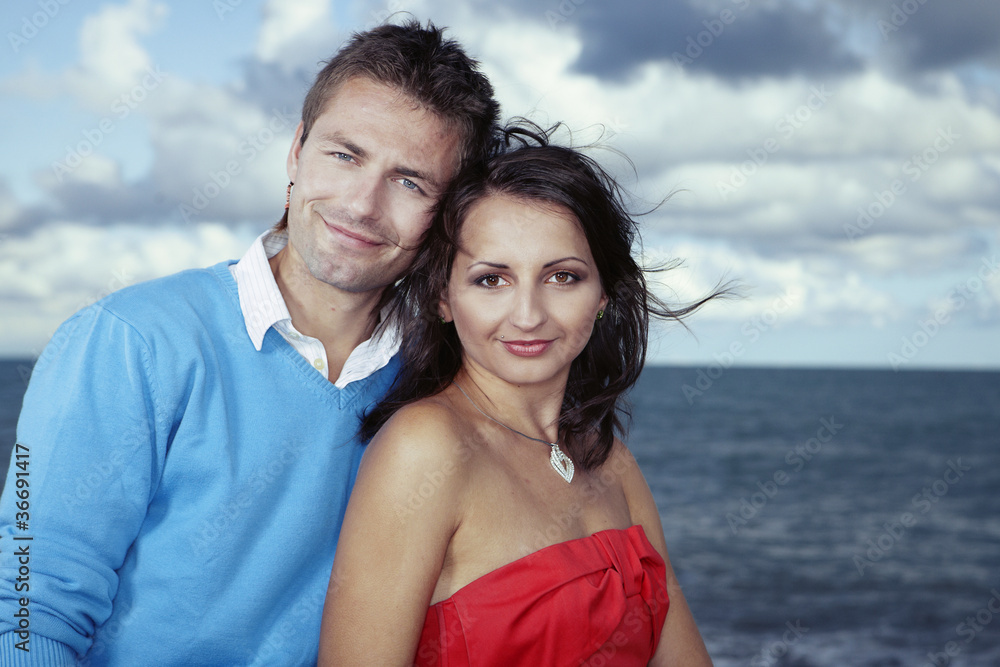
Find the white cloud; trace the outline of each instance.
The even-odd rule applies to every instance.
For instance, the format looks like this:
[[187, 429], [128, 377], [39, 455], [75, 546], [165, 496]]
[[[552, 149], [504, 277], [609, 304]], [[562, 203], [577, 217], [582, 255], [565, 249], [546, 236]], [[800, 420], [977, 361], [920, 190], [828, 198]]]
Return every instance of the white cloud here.
[[12, 237], [4, 240], [3, 248], [8, 260], [0, 264], [0, 309], [15, 314], [10, 321], [18, 323], [0, 342], [0, 354], [39, 354], [42, 341], [47, 340], [59, 324], [77, 310], [122, 287], [189, 268], [210, 266], [226, 258], [239, 258], [259, 231], [247, 229], [234, 230], [217, 224], [203, 224], [180, 228], [146, 228], [126, 225], [104, 228], [95, 228], [67, 222], [51, 224], [24, 237]]
[[[791, 301], [779, 325], [816, 329], [851, 323], [864, 328], [917, 317], [913, 308], [947, 292], [956, 273], [1000, 246], [1000, 114], [970, 83], [948, 72], [926, 74], [918, 81], [902, 79], [875, 66], [822, 82], [801, 77], [765, 77], [733, 84], [671, 63], [648, 64], [612, 84], [578, 72], [572, 66], [584, 47], [571, 21], [552, 30], [544, 17], [545, 7], [389, 0], [381, 4], [357, 3], [355, 14], [371, 21], [350, 28], [362, 29], [401, 9], [421, 19], [432, 18], [482, 61], [507, 115], [530, 114], [542, 123], [566, 120], [578, 144], [603, 138], [624, 151], [638, 166], [637, 183], [610, 153], [593, 153], [649, 203], [678, 188], [685, 189], [643, 223], [650, 256], [681, 256], [688, 267], [667, 275], [667, 285], [683, 301], [704, 294], [724, 275], [741, 280], [754, 288], [744, 300], [724, 302], [705, 309], [704, 320], [721, 326], [739, 324], [786, 296]], [[314, 72], [348, 34], [336, 25], [332, 3], [267, 1], [256, 35], [245, 40], [249, 63], [243, 79], [222, 86], [194, 82], [197, 74], [174, 69], [130, 110], [148, 133], [149, 173], [123, 180], [121, 160], [97, 150], [60, 183], [42, 181], [51, 202], [63, 187], [96, 210], [144, 211], [146, 202], [168, 201], [142, 219], [175, 226], [141, 227], [145, 222], [105, 229], [81, 225], [68, 210], [57, 220], [43, 220], [27, 237], [5, 237], [3, 249], [16, 259], [0, 268], [0, 300], [30, 331], [46, 336], [75, 306], [105, 289], [120, 265], [137, 276], [160, 275], [242, 253], [253, 234], [234, 230], [244, 220], [258, 231], [279, 216], [286, 183], [284, 163], [302, 99], [290, 99], [279, 109], [261, 108], [268, 96], [246, 89], [259, 80], [269, 90], [296, 86], [302, 71]], [[77, 105], [120, 123], [108, 106], [113, 97], [134, 90], [155, 63], [143, 47], [143, 37], [164, 24], [165, 7], [150, 0], [102, 6], [81, 24], [78, 64], [62, 73], [46, 74], [26, 59], [1, 85], [6, 94], [45, 100], [69, 91]], [[0, 187], [0, 229], [22, 228], [40, 213], [24, 210], [10, 190]], [[1000, 280], [986, 285], [966, 313], [995, 313]], [[852, 243], [846, 228], [859, 220], [859, 209], [878, 212]], [[878, 200], [895, 180], [906, 186], [887, 205]], [[203, 205], [186, 225], [178, 207]], [[719, 183], [732, 183], [735, 173], [743, 183], [724, 195]]]
[[685, 262], [683, 267], [665, 274], [658, 280], [657, 292], [673, 303], [691, 302], [707, 294], [724, 278], [737, 281], [742, 298], [713, 302], [698, 315], [701, 320], [740, 323], [766, 312], [780, 307], [782, 327], [795, 324], [811, 327], [823, 327], [835, 323], [859, 322], [879, 326], [887, 320], [900, 317], [904, 310], [895, 304], [892, 295], [858, 272], [845, 272], [835, 258], [788, 258], [778, 259], [761, 256], [741, 248], [698, 240], [683, 240], [668, 245], [646, 246], [646, 258], [653, 263], [677, 257]]
[[20, 212], [20, 206], [6, 181], [0, 179], [0, 230], [6, 230]]
[[158, 191], [169, 200], [192, 207], [199, 220], [248, 220], [264, 216], [278, 218], [286, 180], [284, 164], [299, 117], [297, 102], [282, 108], [264, 110], [224, 90], [182, 81], [166, 83], [164, 103], [148, 110], [155, 157], [151, 175]]
[[76, 96], [100, 111], [104, 111], [110, 98], [132, 89], [153, 64], [146, 50], [140, 45], [138, 37], [149, 33], [159, 26], [168, 11], [167, 6], [150, 0], [131, 0], [125, 5], [103, 5], [96, 13], [85, 18], [80, 33], [80, 51], [79, 64], [67, 74], [66, 81]]
[[298, 0], [294, 2], [284, 2], [277, 0], [268, 0], [263, 7], [262, 21], [257, 37], [255, 56], [260, 62], [280, 64], [287, 72], [302, 66], [312, 73], [319, 59], [329, 57], [340, 43], [336, 38], [337, 32], [330, 15], [330, 2], [326, 0]]

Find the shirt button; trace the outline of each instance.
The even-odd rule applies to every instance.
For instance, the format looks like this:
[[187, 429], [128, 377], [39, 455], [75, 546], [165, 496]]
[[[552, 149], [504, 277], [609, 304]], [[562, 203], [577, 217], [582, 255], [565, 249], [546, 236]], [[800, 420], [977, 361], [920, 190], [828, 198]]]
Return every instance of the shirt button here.
[[289, 334], [291, 338], [295, 340], [299, 340], [301, 338], [299, 334], [295, 332], [292, 332]]
[[314, 367], [318, 370], [322, 370], [324, 367], [324, 361], [320, 358], [316, 358], [313, 363]]

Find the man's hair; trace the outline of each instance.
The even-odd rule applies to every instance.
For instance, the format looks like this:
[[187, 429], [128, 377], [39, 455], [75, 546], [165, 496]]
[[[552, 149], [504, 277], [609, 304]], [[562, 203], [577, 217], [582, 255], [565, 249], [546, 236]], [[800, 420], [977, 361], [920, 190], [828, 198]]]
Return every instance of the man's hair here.
[[[350, 39], [322, 69], [306, 96], [302, 110], [303, 132], [300, 139], [303, 144], [316, 121], [343, 84], [350, 79], [360, 77], [394, 88], [439, 117], [460, 135], [460, 167], [483, 159], [496, 129], [499, 116], [499, 105], [493, 98], [493, 89], [487, 77], [479, 70], [477, 61], [469, 57], [457, 41], [444, 38], [444, 31], [428, 21], [426, 28], [414, 19], [401, 24], [384, 24], [366, 32], [354, 33]], [[275, 229], [284, 229], [287, 225], [287, 212]]]
[[[496, 144], [497, 154], [460, 175], [445, 194], [411, 271], [399, 282], [391, 303], [391, 319], [402, 326], [401, 371], [387, 397], [362, 418], [361, 437], [368, 439], [402, 406], [444, 390], [453, 380], [461, 366], [461, 344], [454, 325], [440, 322], [437, 305], [447, 288], [455, 256], [460, 248], [462, 225], [475, 205], [490, 197], [503, 197], [530, 204], [556, 207], [572, 214], [586, 237], [608, 302], [586, 346], [571, 365], [559, 422], [559, 438], [576, 465], [591, 471], [604, 463], [611, 452], [615, 435], [624, 435], [629, 415], [625, 395], [638, 379], [645, 360], [650, 316], [679, 322], [712, 299], [730, 294], [730, 286], [721, 286], [695, 302], [674, 307], [666, 305], [647, 286], [644, 269], [635, 259], [639, 238], [637, 222], [626, 208], [624, 192], [597, 162], [577, 150], [551, 144], [549, 139], [556, 127], [546, 131], [524, 121], [503, 131]], [[652, 270], [666, 270], [676, 265], [676, 261]]]

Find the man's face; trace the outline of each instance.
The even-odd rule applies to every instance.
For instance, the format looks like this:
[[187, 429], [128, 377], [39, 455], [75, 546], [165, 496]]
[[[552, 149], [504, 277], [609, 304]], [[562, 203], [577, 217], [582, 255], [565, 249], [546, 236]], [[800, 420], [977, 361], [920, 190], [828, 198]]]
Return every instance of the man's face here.
[[303, 145], [301, 122], [287, 160], [288, 175], [293, 184], [288, 217], [289, 251], [294, 261], [302, 262], [314, 279], [347, 292], [360, 293], [379, 290], [393, 283], [409, 267], [419, 242], [430, 223], [431, 209], [459, 166], [459, 138], [437, 114], [424, 109], [393, 88], [356, 76], [340, 86], [315, 122]]

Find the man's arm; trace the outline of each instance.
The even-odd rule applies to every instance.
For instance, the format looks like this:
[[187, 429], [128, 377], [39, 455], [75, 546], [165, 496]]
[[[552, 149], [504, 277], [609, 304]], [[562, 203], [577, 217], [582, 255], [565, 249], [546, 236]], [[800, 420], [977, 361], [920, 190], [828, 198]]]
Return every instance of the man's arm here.
[[28, 659], [20, 664], [56, 664], [87, 652], [95, 629], [110, 616], [118, 584], [117, 572], [142, 523], [166, 445], [155, 412], [156, 389], [148, 345], [132, 326], [98, 305], [83, 310], [60, 327], [35, 365], [18, 424], [17, 438], [0, 506], [0, 655]]

